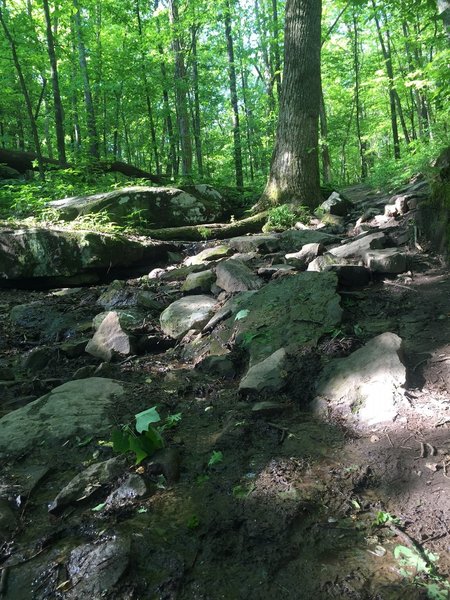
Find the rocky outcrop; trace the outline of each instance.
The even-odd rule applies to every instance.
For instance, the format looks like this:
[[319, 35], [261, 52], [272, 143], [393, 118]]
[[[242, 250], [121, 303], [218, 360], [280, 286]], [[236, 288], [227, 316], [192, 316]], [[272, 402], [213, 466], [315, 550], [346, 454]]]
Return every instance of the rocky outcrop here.
[[61, 285], [65, 279], [85, 275], [93, 275], [95, 279], [98, 274], [116, 268], [143, 265], [151, 265], [166, 259], [168, 251], [174, 248], [172, 244], [144, 239], [132, 240], [122, 235], [114, 235], [90, 231], [38, 228], [0, 229], [0, 287], [3, 280], [14, 280], [32, 278], [59, 280]]
[[109, 220], [119, 225], [136, 225], [152, 227], [176, 227], [215, 221], [222, 213], [224, 209], [224, 201], [220, 194], [210, 186], [197, 185], [191, 187], [189, 192], [174, 188], [133, 186], [109, 192], [86, 196], [73, 197], [49, 202], [48, 206], [57, 211], [61, 219], [70, 221], [82, 215], [104, 213]]

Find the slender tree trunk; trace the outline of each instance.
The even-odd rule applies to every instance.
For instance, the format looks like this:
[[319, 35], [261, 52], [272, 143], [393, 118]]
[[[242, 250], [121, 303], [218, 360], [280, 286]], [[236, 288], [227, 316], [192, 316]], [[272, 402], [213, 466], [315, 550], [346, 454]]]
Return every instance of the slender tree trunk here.
[[319, 167], [318, 138], [318, 124], [321, 89], [320, 66], [321, 31], [321, 0], [286, 0], [285, 35], [285, 55], [282, 84], [282, 93], [276, 141], [268, 182], [260, 202], [263, 205], [271, 204], [294, 203], [301, 204], [314, 208], [321, 202]]
[[328, 183], [331, 179], [331, 160], [329, 148], [327, 140], [328, 134], [328, 125], [325, 104], [322, 86], [321, 84], [319, 115], [320, 128], [321, 148], [322, 171], [322, 175], [324, 183]]
[[353, 14], [353, 44], [354, 42], [353, 51], [354, 62], [355, 82], [355, 95], [354, 95], [356, 111], [356, 126], [360, 158], [360, 165], [361, 169], [360, 172], [361, 180], [364, 181], [368, 175], [368, 169], [366, 157], [366, 143], [363, 139], [361, 131], [361, 120], [362, 110], [360, 98], [360, 72], [359, 49], [358, 26], [356, 13]]
[[19, 81], [20, 86], [25, 102], [30, 124], [38, 165], [39, 173], [42, 180], [45, 179], [44, 169], [41, 148], [36, 120], [34, 114], [31, 100], [20, 63], [14, 39], [12, 37], [6, 22], [5, 17], [3, 12], [4, 8], [4, 3], [2, 8], [0, 6], [0, 24], [1, 24], [11, 51], [13, 61]]
[[51, 134], [50, 127], [50, 123], [51, 117], [50, 119], [51, 110], [47, 99], [46, 97], [45, 104], [44, 129], [47, 151], [47, 156], [53, 160], [53, 147]]
[[74, 12], [74, 26], [77, 43], [80, 70], [83, 82], [83, 85], [86, 113], [87, 128], [89, 141], [89, 153], [93, 159], [99, 159], [99, 145], [94, 106], [87, 65], [86, 50], [82, 34], [81, 17], [79, 7], [78, 0], [73, 0]]
[[234, 151], [234, 160], [236, 183], [238, 189], [243, 189], [243, 183], [242, 149], [241, 140], [239, 113], [236, 78], [236, 73], [232, 32], [231, 21], [231, 12], [230, 1], [227, 0], [224, 17], [225, 27], [225, 32], [227, 45], [230, 94], [231, 103], [233, 112], [233, 129]]
[[394, 82], [394, 76], [390, 46], [386, 44], [382, 33], [379, 19], [377, 15], [377, 11], [375, 1], [372, 0], [372, 4], [374, 9], [374, 17], [383, 57], [385, 63], [388, 80], [389, 95], [391, 126], [393, 139], [394, 155], [395, 159], [400, 159], [400, 145], [398, 129]]
[[279, 28], [278, 13], [277, 0], [272, 0], [272, 10], [273, 32], [273, 38], [272, 42], [274, 59], [274, 67], [275, 71], [274, 76], [277, 86], [277, 91], [278, 103], [280, 102], [281, 92], [281, 61], [279, 43]]
[[199, 95], [199, 82], [198, 71], [197, 48], [197, 27], [195, 24], [191, 27], [192, 55], [192, 68], [193, 84], [194, 106], [194, 111], [193, 126], [197, 165], [198, 173], [201, 178], [203, 177], [203, 160], [202, 151], [201, 128], [200, 106]]
[[58, 157], [60, 165], [66, 164], [65, 142], [63, 109], [60, 92], [58, 72], [53, 33], [48, 0], [43, 0], [43, 6], [45, 15], [47, 47], [51, 69], [51, 77], [53, 93], [54, 115]]
[[185, 66], [182, 46], [178, 31], [179, 23], [178, 9], [177, 0], [168, 0], [169, 12], [169, 18], [173, 33], [173, 47], [175, 62], [175, 71], [174, 71], [178, 129], [181, 148], [182, 172], [183, 177], [190, 178], [192, 174], [192, 145], [189, 124], [187, 93], [187, 86]]
[[155, 161], [156, 171], [159, 176], [161, 172], [159, 156], [156, 134], [156, 130], [154, 118], [153, 109], [145, 62], [145, 57], [142, 48], [142, 39], [143, 33], [141, 16], [140, 13], [139, 0], [136, 0], [135, 6], [140, 44], [140, 55], [142, 79], [144, 86], [144, 90], [146, 102], [148, 118], [149, 119], [150, 131], [153, 154]]
[[253, 150], [252, 143], [251, 120], [251, 112], [248, 107], [247, 90], [247, 77], [242, 60], [241, 58], [240, 63], [241, 82], [243, 103], [244, 104], [245, 120], [246, 137], [247, 145], [247, 149], [249, 158], [250, 178], [253, 183], [254, 180], [254, 167]]
[[[259, 43], [263, 60], [264, 70], [264, 75], [258, 71], [262, 82], [266, 88], [268, 100], [269, 110], [270, 114], [274, 114], [276, 109], [275, 97], [273, 93], [274, 83], [274, 78], [273, 69], [270, 58], [266, 33], [267, 33], [267, 26], [264, 18], [261, 12], [259, 0], [255, 0], [255, 6], [256, 26], [260, 42]], [[227, 5], [229, 7], [229, 0]]]

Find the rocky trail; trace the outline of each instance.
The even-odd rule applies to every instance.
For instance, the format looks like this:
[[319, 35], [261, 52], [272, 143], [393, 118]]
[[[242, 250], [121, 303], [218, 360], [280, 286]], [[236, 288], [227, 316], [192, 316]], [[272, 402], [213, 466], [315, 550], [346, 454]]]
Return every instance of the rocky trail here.
[[424, 182], [418, 182], [388, 197], [357, 185], [344, 191], [351, 203], [336, 196], [321, 219], [288, 231], [235, 237], [228, 240], [170, 244], [167, 262], [152, 248], [152, 257], [161, 263], [148, 273], [88, 286], [44, 289], [2, 289], [0, 295], [0, 597], [6, 600], [91, 599], [263, 600], [268, 599], [445, 599], [449, 597], [450, 545], [448, 518], [450, 511], [450, 274], [420, 233], [420, 206], [429, 193]]

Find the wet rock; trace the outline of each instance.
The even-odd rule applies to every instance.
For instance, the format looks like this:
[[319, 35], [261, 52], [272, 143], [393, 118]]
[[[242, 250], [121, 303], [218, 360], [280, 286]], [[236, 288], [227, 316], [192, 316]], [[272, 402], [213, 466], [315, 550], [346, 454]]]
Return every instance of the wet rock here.
[[183, 337], [190, 329], [200, 330], [212, 316], [216, 303], [215, 299], [205, 295], [193, 295], [178, 300], [174, 302], [165, 309], [160, 316], [160, 322], [161, 328], [165, 335], [169, 336], [176, 339]]
[[127, 475], [123, 482], [106, 498], [105, 503], [106, 506], [122, 506], [138, 498], [142, 498], [148, 494], [148, 486], [144, 479], [139, 475], [135, 473], [132, 473]]
[[285, 255], [285, 259], [286, 263], [294, 267], [299, 270], [305, 270], [310, 263], [316, 258], [324, 253], [325, 249], [324, 244], [316, 243], [313, 243], [304, 245], [299, 252], [293, 253], [289, 253]]
[[384, 247], [386, 242], [386, 237], [384, 233], [380, 232], [375, 232], [377, 233], [365, 234], [361, 238], [331, 249], [330, 248], [329, 253], [338, 258], [347, 258], [358, 257], [363, 258], [366, 253], [367, 252], [373, 249], [379, 249]]
[[280, 240], [278, 235], [269, 235], [257, 235], [241, 236], [232, 238], [228, 241], [229, 247], [238, 252], [244, 253], [255, 252], [262, 254], [266, 254], [271, 252], [275, 252], [280, 249]]
[[115, 457], [103, 462], [93, 464], [73, 478], [57, 495], [48, 507], [48, 512], [56, 512], [60, 511], [68, 505], [76, 501], [87, 498], [99, 490], [99, 488], [109, 483], [122, 474], [126, 467], [126, 460], [123, 456]]
[[264, 360], [253, 365], [242, 379], [239, 385], [240, 392], [246, 394], [266, 392], [273, 392], [280, 391], [286, 385], [287, 373], [287, 353], [284, 348], [280, 348]]
[[146, 473], [149, 475], [163, 475], [169, 484], [174, 484], [179, 480], [180, 474], [180, 454], [176, 449], [170, 448], [165, 448], [155, 452], [155, 453], [147, 463], [146, 468]]
[[259, 289], [263, 285], [263, 281], [250, 270], [241, 260], [229, 259], [218, 264], [216, 268], [216, 274], [217, 278], [216, 282], [217, 286], [230, 293]]
[[188, 275], [181, 289], [182, 292], [190, 294], [196, 294], [207, 293], [211, 291], [211, 285], [216, 281], [216, 276], [212, 270], [206, 270], [196, 273], [192, 273]]
[[346, 358], [333, 359], [324, 368], [317, 385], [317, 396], [313, 404], [314, 411], [321, 413], [326, 405], [333, 415], [338, 415], [359, 426], [363, 427], [394, 421], [403, 398], [402, 388], [406, 380], [406, 370], [401, 360], [401, 351], [402, 339], [395, 334], [387, 332], [376, 337]]
[[189, 257], [185, 260], [185, 264], [188, 266], [204, 264], [206, 262], [218, 260], [228, 256], [233, 253], [229, 246], [220, 245], [208, 248], [207, 248], [195, 255]]
[[91, 600], [105, 596], [119, 580], [127, 568], [130, 560], [130, 540], [125, 537], [114, 536], [110, 539], [102, 542], [82, 545], [72, 550], [67, 566], [68, 575], [71, 579], [71, 587], [65, 594], [65, 598], [72, 600]]
[[37, 451], [41, 446], [55, 453], [59, 452], [61, 443], [76, 436], [102, 435], [109, 431], [111, 408], [118, 398], [124, 395], [125, 391], [122, 385], [112, 379], [92, 378], [71, 381], [57, 387], [47, 394], [23, 407], [9, 413], [0, 419], [0, 455], [16, 456], [32, 448]]
[[121, 326], [118, 315], [115, 311], [111, 311], [103, 320], [92, 338], [86, 346], [86, 352], [96, 357], [108, 362], [119, 356], [126, 356], [135, 353], [136, 340], [133, 336], [124, 331]]
[[10, 504], [6, 499], [0, 497], [0, 544], [2, 544], [9, 540], [15, 529], [17, 525], [18, 521], [17, 517]]
[[401, 273], [407, 270], [407, 254], [396, 248], [389, 248], [387, 249], [377, 250], [365, 253], [365, 262], [367, 266], [372, 272], [376, 272], [390, 274], [394, 274]]
[[338, 192], [334, 191], [319, 207], [326, 213], [330, 213], [331, 215], [342, 216], [346, 216], [353, 206], [352, 202], [351, 202], [346, 198], [341, 196]]
[[370, 281], [371, 277], [370, 270], [363, 266], [355, 265], [330, 265], [325, 268], [326, 271], [330, 271], [336, 273], [338, 280], [340, 286], [347, 287], [362, 287], [367, 285]]
[[227, 355], [211, 355], [206, 357], [196, 365], [197, 369], [217, 377], [224, 378], [233, 378], [236, 372], [232, 359]]

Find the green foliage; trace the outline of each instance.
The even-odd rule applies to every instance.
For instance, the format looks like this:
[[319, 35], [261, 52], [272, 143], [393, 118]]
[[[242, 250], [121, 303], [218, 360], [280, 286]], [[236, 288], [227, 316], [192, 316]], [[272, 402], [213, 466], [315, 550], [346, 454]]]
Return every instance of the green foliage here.
[[392, 516], [389, 512], [379, 511], [378, 512], [373, 522], [373, 526], [382, 526], [387, 524], [392, 523], [394, 524], [399, 523], [399, 519], [395, 517]]
[[119, 429], [115, 428], [112, 432], [111, 438], [114, 451], [121, 454], [132, 452], [135, 454], [136, 464], [137, 464], [165, 445], [162, 437], [162, 433], [167, 430], [177, 426], [181, 419], [181, 412], [168, 416], [163, 424], [157, 428], [152, 425], [159, 423], [161, 419], [156, 407], [154, 406], [135, 415], [135, 424], [134, 428], [128, 424]]
[[223, 453], [220, 451], [213, 451], [208, 461], [208, 467], [211, 467], [222, 462], [223, 460]]
[[296, 207], [287, 204], [283, 204], [269, 209], [267, 222], [263, 229], [264, 231], [279, 230], [284, 230], [293, 227], [298, 220], [304, 223], [308, 223], [310, 219], [310, 214], [307, 208], [302, 206]]

